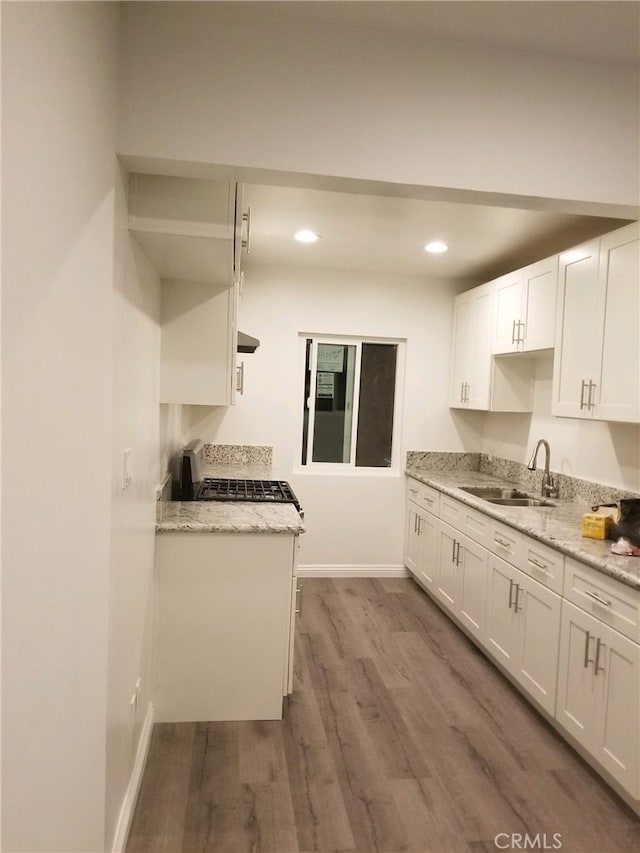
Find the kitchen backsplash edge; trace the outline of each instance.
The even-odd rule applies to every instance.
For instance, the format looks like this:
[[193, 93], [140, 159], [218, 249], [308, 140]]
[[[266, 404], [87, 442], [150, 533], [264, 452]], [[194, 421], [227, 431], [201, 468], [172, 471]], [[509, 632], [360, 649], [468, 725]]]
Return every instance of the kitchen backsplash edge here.
[[[529, 491], [540, 491], [543, 471], [540, 467], [535, 471], [530, 471], [525, 464], [511, 460], [482, 453], [438, 452], [428, 451], [407, 451], [406, 468], [407, 472], [426, 470], [442, 471], [457, 470], [480, 471], [518, 485]], [[592, 505], [599, 503], [616, 502], [622, 498], [639, 498], [637, 493], [552, 471], [559, 488], [559, 498]]]

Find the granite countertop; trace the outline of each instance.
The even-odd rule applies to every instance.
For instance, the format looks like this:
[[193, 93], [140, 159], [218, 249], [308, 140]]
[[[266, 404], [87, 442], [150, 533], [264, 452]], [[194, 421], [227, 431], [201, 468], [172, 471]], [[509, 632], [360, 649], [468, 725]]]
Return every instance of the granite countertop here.
[[406, 474], [466, 504], [547, 544], [640, 591], [640, 557], [628, 557], [611, 554], [611, 542], [586, 538], [581, 536], [581, 520], [584, 513], [591, 511], [591, 507], [582, 502], [553, 499], [554, 507], [511, 507], [493, 504], [461, 490], [463, 486], [496, 486], [505, 489], [513, 485], [503, 479], [483, 472], [471, 470], [455, 470], [406, 469]]
[[[160, 498], [159, 503], [161, 507], [156, 524], [156, 532], [252, 533], [271, 534], [302, 534], [305, 529], [302, 519], [292, 504], [282, 504], [246, 502], [202, 501], [173, 501]], [[238, 479], [282, 479], [274, 475], [270, 466], [262, 464], [233, 464], [218, 463], [204, 466], [203, 477]]]

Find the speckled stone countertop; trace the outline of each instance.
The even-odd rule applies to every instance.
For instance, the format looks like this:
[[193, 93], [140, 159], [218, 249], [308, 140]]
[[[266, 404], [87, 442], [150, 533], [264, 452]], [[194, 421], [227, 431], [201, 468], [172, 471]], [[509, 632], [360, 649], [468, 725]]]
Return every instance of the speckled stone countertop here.
[[[175, 532], [301, 534], [305, 529], [303, 521], [292, 504], [210, 501], [178, 501], [164, 500], [160, 497], [160, 506], [156, 526], [156, 533]], [[247, 464], [237, 464], [220, 462], [204, 465], [203, 477], [237, 479], [282, 479], [274, 475], [270, 465], [253, 461]]]
[[177, 502], [169, 501], [164, 509], [162, 521], [156, 524], [156, 532], [256, 533], [271, 534], [299, 534], [304, 532], [304, 525], [294, 506], [290, 504], [277, 504], [238, 502], [198, 501]]
[[612, 542], [590, 539], [581, 536], [581, 520], [584, 513], [591, 511], [591, 507], [583, 502], [553, 499], [555, 507], [509, 507], [490, 503], [461, 490], [465, 486], [495, 486], [503, 488], [514, 485], [501, 478], [476, 470], [406, 469], [406, 474], [462, 502], [547, 544], [640, 591], [640, 557], [625, 557], [612, 554], [610, 549]]

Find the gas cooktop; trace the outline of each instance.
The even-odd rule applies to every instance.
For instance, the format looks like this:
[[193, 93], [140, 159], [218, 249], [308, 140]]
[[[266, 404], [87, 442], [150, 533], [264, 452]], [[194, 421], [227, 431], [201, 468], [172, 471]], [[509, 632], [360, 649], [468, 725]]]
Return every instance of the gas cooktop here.
[[211, 478], [204, 478], [195, 491], [195, 500], [208, 501], [236, 501], [282, 503], [292, 503], [300, 512], [300, 505], [292, 489], [286, 481], [274, 480]]

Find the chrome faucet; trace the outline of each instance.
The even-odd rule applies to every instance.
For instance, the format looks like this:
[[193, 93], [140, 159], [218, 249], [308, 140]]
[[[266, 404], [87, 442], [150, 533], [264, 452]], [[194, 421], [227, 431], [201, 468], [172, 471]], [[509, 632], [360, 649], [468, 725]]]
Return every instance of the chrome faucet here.
[[550, 473], [549, 467], [550, 463], [550, 447], [548, 441], [544, 439], [540, 439], [536, 444], [530, 460], [527, 467], [530, 471], [535, 471], [537, 467], [536, 463], [538, 451], [542, 444], [545, 449], [545, 465], [543, 478], [541, 492], [544, 497], [558, 497], [559, 491], [553, 477]]

